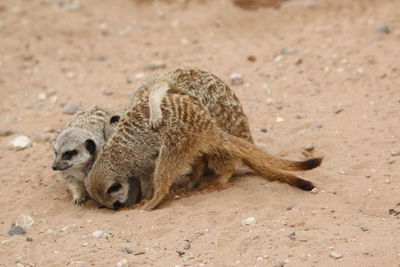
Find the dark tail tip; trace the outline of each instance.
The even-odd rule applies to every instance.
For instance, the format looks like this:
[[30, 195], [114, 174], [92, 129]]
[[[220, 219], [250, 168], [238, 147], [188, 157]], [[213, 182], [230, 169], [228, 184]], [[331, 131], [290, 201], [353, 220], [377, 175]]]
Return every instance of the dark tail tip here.
[[321, 157], [317, 157], [319, 158], [314, 158], [299, 162], [299, 167], [303, 170], [308, 170], [313, 169], [321, 165], [323, 158]]
[[298, 177], [295, 181], [294, 185], [299, 188], [306, 191], [310, 191], [315, 187], [313, 183], [309, 181], [299, 178]]

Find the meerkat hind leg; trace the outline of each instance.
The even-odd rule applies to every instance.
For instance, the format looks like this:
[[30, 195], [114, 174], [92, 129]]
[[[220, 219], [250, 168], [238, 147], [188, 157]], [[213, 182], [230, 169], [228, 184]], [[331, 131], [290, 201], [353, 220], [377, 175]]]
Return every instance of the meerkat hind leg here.
[[184, 148], [180, 149], [173, 148], [173, 146], [167, 147], [163, 145], [160, 151], [160, 155], [156, 162], [156, 167], [154, 173], [154, 191], [152, 199], [147, 202], [143, 207], [144, 210], [151, 210], [155, 208], [169, 192], [170, 187], [173, 183], [178, 175], [184, 171], [190, 164], [194, 157], [192, 153], [194, 150]]
[[164, 98], [167, 94], [170, 87], [168, 83], [166, 82], [160, 82], [153, 85], [149, 92], [149, 105], [150, 119], [149, 117], [150, 126], [154, 129], [158, 129], [162, 121], [162, 116], [161, 103]]
[[222, 186], [226, 184], [232, 176], [235, 170], [238, 163], [238, 161], [233, 159], [227, 160], [213, 160], [211, 157], [208, 161], [209, 167], [214, 170], [219, 175], [217, 178], [217, 182]]
[[195, 161], [192, 165], [192, 172], [190, 175], [190, 181], [188, 187], [190, 189], [192, 189], [198, 186], [200, 181], [201, 176], [206, 172], [207, 168], [207, 162], [205, 158], [203, 157], [199, 157], [199, 158], [195, 160]]
[[87, 199], [84, 184], [83, 182], [75, 179], [74, 179], [68, 182], [68, 188], [72, 196], [74, 204], [76, 205], [80, 205], [84, 203]]

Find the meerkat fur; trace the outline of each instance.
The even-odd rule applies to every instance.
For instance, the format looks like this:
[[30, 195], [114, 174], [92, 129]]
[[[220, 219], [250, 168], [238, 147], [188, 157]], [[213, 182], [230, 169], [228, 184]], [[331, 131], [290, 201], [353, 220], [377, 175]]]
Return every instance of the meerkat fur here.
[[[313, 183], [281, 170], [299, 171], [312, 169], [320, 165], [322, 158], [315, 158], [303, 161], [292, 161], [276, 158], [263, 151], [247, 140], [230, 134], [221, 129], [216, 120], [209, 115], [196, 101], [186, 95], [168, 94], [161, 103], [162, 117], [162, 122], [157, 132], [151, 128], [149, 121], [149, 106], [146, 102], [149, 98], [143, 98], [141, 102], [126, 113], [118, 125], [116, 133], [112, 137], [104, 146], [90, 173], [85, 181], [86, 187], [92, 198], [109, 208], [114, 209], [132, 205], [130, 181], [132, 177], [142, 178], [144, 168], [143, 164], [150, 154], [142, 155], [147, 141], [152, 138], [156, 138], [160, 146], [159, 150], [147, 151], [151, 154], [157, 152], [154, 156], [155, 169], [153, 179], [150, 183], [154, 186], [152, 197], [142, 208], [146, 210], [154, 209], [168, 193], [171, 186], [180, 172], [188, 166], [200, 161], [205, 161], [208, 166], [214, 169], [219, 176], [218, 181], [223, 184], [227, 182], [232, 174], [235, 167], [232, 163], [242, 161], [258, 174], [269, 180], [284, 182], [304, 190], [312, 190], [314, 187]], [[142, 137], [148, 137], [144, 144], [137, 141]], [[151, 164], [147, 166], [147, 171], [151, 171]]]
[[57, 137], [54, 144], [55, 159], [52, 168], [56, 171], [61, 171], [61, 179], [65, 181], [72, 196], [75, 205], [80, 205], [86, 201], [87, 197], [83, 181], [89, 172], [97, 154], [102, 144], [110, 138], [115, 129], [119, 116], [114, 114], [109, 110], [105, 108], [97, 106], [91, 106], [80, 109], [62, 132]]

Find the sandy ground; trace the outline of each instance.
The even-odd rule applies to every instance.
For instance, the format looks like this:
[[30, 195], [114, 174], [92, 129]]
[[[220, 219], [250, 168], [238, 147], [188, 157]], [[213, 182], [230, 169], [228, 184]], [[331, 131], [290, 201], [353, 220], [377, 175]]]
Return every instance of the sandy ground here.
[[[299, 0], [284, 1], [280, 9], [243, 10], [226, 1], [162, 2], [140, 3], [130, 0], [101, 1], [95, 0], [82, 1], [78, 7], [73, 1], [8, 1], [0, 1], [0, 128], [12, 131], [13, 135], [0, 137], [0, 215], [0, 266], [115, 266], [118, 261], [126, 259], [131, 266], [283, 266], [400, 266], [399, 217], [388, 213], [391, 208], [399, 210], [400, 194], [400, 157], [391, 155], [392, 150], [399, 149], [400, 87], [400, 1], [324, 0], [312, 2]], [[264, 143], [271, 153], [291, 159], [302, 159], [308, 156], [325, 156], [321, 168], [299, 175], [314, 182], [320, 189], [318, 195], [302, 191], [284, 184], [267, 181], [259, 177], [238, 175], [231, 186], [225, 190], [181, 192], [179, 196], [172, 196], [158, 209], [152, 212], [135, 210], [111, 211], [97, 208], [98, 204], [91, 200], [81, 207], [74, 206], [64, 184], [57, 179], [58, 174], [51, 170], [53, 155], [51, 144], [42, 140], [53, 130], [61, 130], [71, 117], [62, 113], [66, 103], [123, 105], [128, 102], [128, 92], [141, 83], [141, 76], [151, 74], [144, 66], [155, 60], [165, 61], [168, 70], [185, 64], [210, 70], [227, 82], [232, 73], [242, 73], [245, 84], [231, 87], [238, 95], [250, 120], [252, 132], [257, 142]], [[29, 215], [35, 220], [34, 225], [25, 227], [26, 235], [8, 236], [10, 225], [20, 219], [21, 215]], [[18, 135], [27, 135], [35, 141], [32, 147], [18, 152], [9, 148], [10, 141]], [[244, 227], [240, 222], [249, 217], [256, 217], [256, 225]], [[388, 24], [390, 33], [377, 34], [375, 29]], [[95, 230], [109, 233], [98, 239], [92, 235]], [[110, 96], [102, 94], [102, 88], [109, 88], [115, 93]], [[305, 152], [304, 146], [315, 144], [314, 152]], [[342, 254], [340, 260], [329, 257], [331, 252]], [[48, 98], [40, 101], [37, 96], [44, 92]]]

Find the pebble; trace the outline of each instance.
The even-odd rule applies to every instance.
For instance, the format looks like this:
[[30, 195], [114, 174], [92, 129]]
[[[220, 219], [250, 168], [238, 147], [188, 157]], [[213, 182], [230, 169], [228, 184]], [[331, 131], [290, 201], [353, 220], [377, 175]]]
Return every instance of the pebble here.
[[311, 131], [308, 129], [303, 129], [305, 130], [301, 130], [296, 134], [299, 136], [303, 136]]
[[44, 93], [40, 93], [37, 95], [37, 99], [40, 101], [43, 101], [47, 99], [47, 95]]
[[310, 191], [312, 194], [317, 194], [319, 191], [319, 189], [315, 187]]
[[15, 235], [25, 235], [26, 233], [26, 232], [23, 227], [16, 225], [14, 222], [11, 226], [9, 231], [8, 234], [12, 236]]
[[133, 252], [134, 251], [130, 248], [128, 247], [124, 247], [120, 250], [123, 252], [127, 253], [128, 254], [132, 254]]
[[279, 123], [279, 122], [283, 122], [286, 120], [282, 117], [277, 117], [275, 121]]
[[116, 267], [129, 267], [129, 264], [127, 260], [125, 259], [120, 260], [118, 263], [117, 261]]
[[318, 129], [323, 128], [323, 124], [321, 123], [317, 123], [313, 126], [316, 128], [320, 128]]
[[289, 211], [293, 209], [295, 206], [294, 204], [293, 204], [289, 206], [285, 209]]
[[315, 148], [314, 144], [311, 143], [306, 145], [305, 144], [304, 149], [307, 151], [313, 151]]
[[287, 261], [275, 260], [274, 259], [272, 263], [273, 267], [284, 267], [282, 266], [286, 265]]
[[72, 115], [76, 113], [79, 109], [80, 105], [76, 103], [69, 103], [64, 106], [63, 113], [66, 114]]
[[334, 109], [334, 113], [337, 114], [341, 113], [343, 110], [343, 108], [339, 106], [340, 107], [335, 107]]
[[295, 232], [290, 232], [288, 235], [289, 238], [294, 241], [296, 240], [296, 237]]
[[281, 51], [281, 53], [284, 55], [295, 54], [298, 52], [294, 49], [288, 48], [283, 48]]
[[391, 150], [391, 155], [394, 156], [399, 156], [400, 154], [400, 149], [396, 148]]
[[2, 137], [9, 136], [15, 133], [11, 130], [3, 128], [0, 127], [0, 136]]
[[389, 158], [391, 159], [388, 159], [387, 163], [388, 161], [388, 164], [392, 164], [395, 163], [395, 159], [393, 158]]
[[255, 225], [256, 223], [256, 218], [254, 217], [250, 217], [246, 219], [241, 222], [242, 225]]
[[274, 62], [279, 62], [283, 60], [285, 58], [281, 55], [277, 55], [279, 56], [276, 56], [274, 60], [276, 61]]
[[96, 231], [92, 233], [92, 237], [93, 236], [97, 238], [101, 238], [103, 236], [104, 232], [102, 231]]
[[244, 84], [244, 81], [241, 74], [237, 73], [232, 73], [229, 78], [230, 80], [231, 85], [240, 85]]
[[112, 89], [108, 88], [103, 88], [101, 92], [103, 93], [101, 94], [108, 96], [113, 94], [114, 93]]
[[255, 62], [256, 61], [256, 57], [253, 55], [251, 55], [247, 57], [247, 60], [250, 62]]
[[22, 226], [20, 227], [28, 228], [34, 225], [35, 224], [35, 220], [30, 216], [22, 214], [17, 220], [16, 223], [17, 226]]
[[191, 244], [188, 242], [186, 242], [183, 247], [186, 251], [187, 250], [191, 248]]
[[166, 63], [164, 61], [160, 60], [156, 60], [154, 61], [153, 61], [145, 65], [144, 68], [146, 70], [153, 70], [162, 69], [166, 68]]
[[11, 147], [16, 150], [19, 151], [27, 148], [31, 146], [32, 144], [32, 142], [30, 138], [26, 136], [17, 136], [19, 137], [15, 137], [10, 143]]
[[343, 257], [342, 255], [336, 252], [331, 252], [329, 253], [329, 257], [330, 257], [334, 259], [339, 259]]
[[375, 33], [381, 35], [386, 34], [390, 34], [390, 29], [388, 25], [384, 25], [380, 27], [375, 30]]
[[260, 131], [264, 133], [267, 133], [267, 128], [261, 128]]
[[305, 7], [310, 8], [315, 8], [317, 5], [315, 1], [313, 0], [309, 0], [305, 3]]
[[180, 256], [182, 256], [186, 253], [184, 251], [176, 250], [176, 253]]

